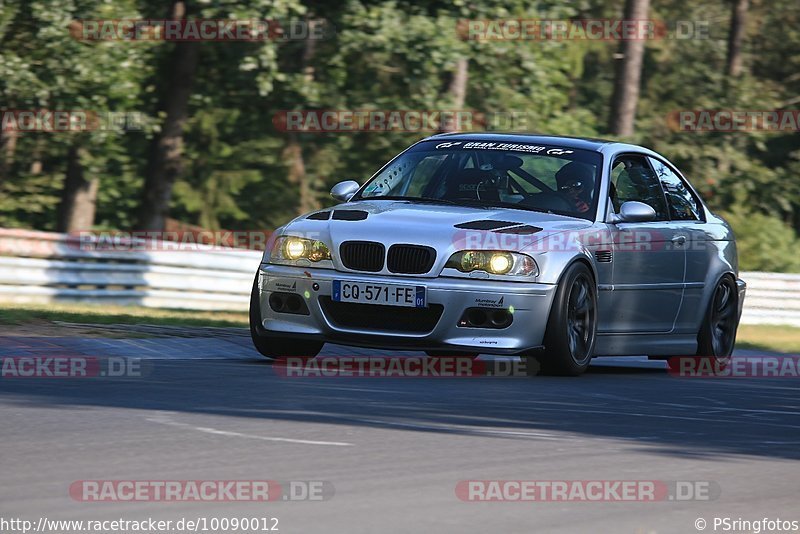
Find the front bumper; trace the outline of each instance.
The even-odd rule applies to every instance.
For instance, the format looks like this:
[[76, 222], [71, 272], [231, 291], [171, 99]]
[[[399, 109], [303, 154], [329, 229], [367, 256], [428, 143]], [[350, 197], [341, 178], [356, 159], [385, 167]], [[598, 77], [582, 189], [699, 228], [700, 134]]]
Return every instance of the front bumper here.
[[[444, 278], [426, 278], [406, 276], [390, 276], [361, 273], [348, 273], [325, 269], [314, 269], [267, 264], [260, 264], [258, 286], [263, 333], [290, 338], [313, 339], [350, 345], [390, 349], [447, 350], [496, 354], [520, 354], [541, 348], [547, 321], [556, 289], [556, 285], [520, 282], [503, 282], [474, 279]], [[392, 314], [409, 312], [385, 306], [374, 306], [375, 313], [387, 315], [383, 326], [366, 328], [343, 325], [327, 303], [332, 291], [333, 280], [394, 284], [421, 285], [426, 287], [428, 306], [438, 309], [441, 305], [441, 314], [433, 327], [411, 332], [392, 329]], [[457, 325], [465, 310], [472, 307], [486, 307], [494, 309], [507, 309], [513, 313], [513, 320], [510, 326], [500, 329], [464, 327]], [[295, 293], [305, 300], [309, 314], [305, 315], [275, 312], [269, 304], [269, 297], [273, 292]]]

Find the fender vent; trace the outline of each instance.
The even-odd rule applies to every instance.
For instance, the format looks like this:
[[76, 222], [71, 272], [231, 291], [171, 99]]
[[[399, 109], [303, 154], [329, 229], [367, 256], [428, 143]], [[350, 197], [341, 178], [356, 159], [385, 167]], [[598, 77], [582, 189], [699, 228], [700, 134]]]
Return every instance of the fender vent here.
[[612, 263], [612, 251], [608, 250], [603, 251], [596, 251], [595, 256], [598, 263]]

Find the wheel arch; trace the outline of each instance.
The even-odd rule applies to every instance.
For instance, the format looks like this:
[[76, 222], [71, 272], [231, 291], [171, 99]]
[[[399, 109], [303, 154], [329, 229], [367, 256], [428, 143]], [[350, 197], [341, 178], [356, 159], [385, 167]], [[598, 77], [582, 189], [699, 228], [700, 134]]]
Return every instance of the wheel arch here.
[[[725, 269], [707, 277], [711, 282], [706, 284], [706, 289], [700, 302], [700, 310], [702, 310], [698, 317], [695, 329], [699, 335], [707, 316], [711, 301], [718, 285], [723, 278], [728, 277], [737, 289], [737, 278], [736, 273], [729, 269]], [[739, 293], [736, 289], [733, 295], [735, 299], [737, 308], [741, 310], [739, 299], [740, 297]]]
[[[559, 275], [558, 279], [556, 283], [556, 287], [560, 287], [568, 270], [575, 264], [582, 264], [587, 267], [592, 275], [595, 286], [596, 299], [597, 297], [599, 300], [598, 279], [598, 275], [595, 267], [589, 258], [582, 254], [573, 256], [570, 260], [568, 260], [565, 264]], [[556, 304], [556, 299], [553, 298], [548, 311], [548, 319], [553, 312], [553, 308]]]

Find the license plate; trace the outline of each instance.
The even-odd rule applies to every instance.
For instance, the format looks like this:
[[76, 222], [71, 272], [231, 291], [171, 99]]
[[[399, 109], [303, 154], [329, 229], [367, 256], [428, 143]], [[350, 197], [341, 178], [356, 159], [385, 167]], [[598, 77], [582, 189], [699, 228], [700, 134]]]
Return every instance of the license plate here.
[[339, 302], [349, 302], [420, 308], [427, 307], [426, 290], [425, 286], [415, 286], [354, 282], [335, 280], [332, 285], [332, 300]]

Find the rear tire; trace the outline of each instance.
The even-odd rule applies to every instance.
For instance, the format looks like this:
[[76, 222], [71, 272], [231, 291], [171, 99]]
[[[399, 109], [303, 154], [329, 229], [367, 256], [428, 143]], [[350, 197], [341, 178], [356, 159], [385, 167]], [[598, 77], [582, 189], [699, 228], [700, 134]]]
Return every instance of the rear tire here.
[[576, 262], [571, 265], [563, 275], [556, 292], [548, 321], [544, 338], [545, 353], [536, 357], [540, 366], [540, 374], [567, 376], [578, 376], [588, 368], [592, 358], [595, 344], [597, 323], [597, 290], [592, 272], [584, 263]]
[[261, 355], [271, 360], [275, 360], [286, 357], [301, 357], [312, 358], [318, 355], [325, 342], [307, 341], [284, 338], [277, 336], [260, 334], [259, 329], [263, 330], [260, 306], [258, 283], [258, 274], [256, 274], [251, 292], [249, 312], [249, 322], [251, 338], [254, 346]]
[[718, 282], [710, 301], [698, 335], [698, 345], [697, 356], [709, 357], [716, 360], [717, 365], [729, 365], [735, 344], [736, 334], [738, 326], [738, 294], [735, 281], [731, 277], [726, 275]]

